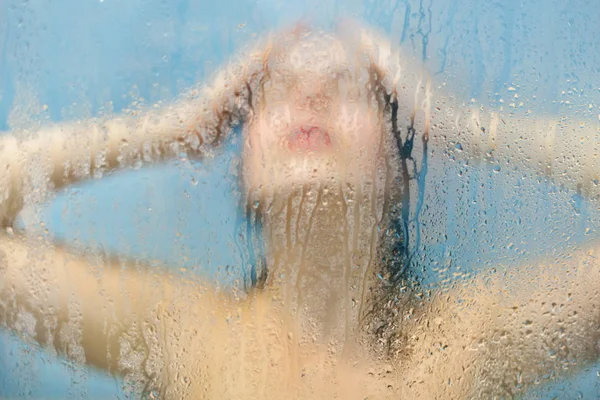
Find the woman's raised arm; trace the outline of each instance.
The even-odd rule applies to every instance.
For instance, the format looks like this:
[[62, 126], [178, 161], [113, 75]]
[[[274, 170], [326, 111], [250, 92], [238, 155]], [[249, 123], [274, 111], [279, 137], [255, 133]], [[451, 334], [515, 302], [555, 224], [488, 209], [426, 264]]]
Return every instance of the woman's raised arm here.
[[573, 116], [538, 114], [524, 110], [518, 98], [513, 98], [514, 102], [501, 103], [496, 107], [486, 107], [476, 101], [467, 101], [458, 97], [440, 82], [436, 83], [420, 61], [392, 46], [388, 38], [362, 27], [353, 30], [353, 38], [369, 55], [374, 70], [378, 75], [384, 89], [399, 101], [398, 126], [404, 135], [410, 125], [416, 129], [417, 134], [429, 142], [429, 147], [438, 149], [438, 154], [445, 151], [452, 154], [456, 159], [468, 160], [472, 163], [487, 163], [498, 169], [518, 170], [522, 173], [548, 177], [557, 184], [591, 198], [600, 197], [600, 142], [597, 137], [600, 130], [600, 116], [589, 109], [584, 112], [568, 111]]
[[9, 133], [0, 136], [0, 193], [0, 226], [10, 226], [23, 204], [23, 198], [30, 190], [58, 189], [79, 181], [99, 176], [117, 169], [128, 168], [177, 157], [182, 154], [201, 155], [220, 143], [233, 127], [249, 117], [253, 95], [252, 90], [262, 71], [265, 56], [268, 52], [269, 45], [259, 50], [255, 50], [220, 72], [209, 86], [191, 91], [169, 106], [143, 111], [136, 114], [118, 116], [106, 119], [100, 118], [58, 124], [42, 128], [32, 139], [19, 140]]

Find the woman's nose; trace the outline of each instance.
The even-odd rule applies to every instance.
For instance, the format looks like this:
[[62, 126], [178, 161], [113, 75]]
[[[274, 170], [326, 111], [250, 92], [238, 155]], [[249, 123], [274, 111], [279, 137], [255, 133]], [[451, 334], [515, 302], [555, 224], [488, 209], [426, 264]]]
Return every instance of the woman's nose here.
[[297, 99], [296, 103], [299, 108], [307, 109], [307, 110], [319, 113], [327, 112], [329, 110], [331, 103], [331, 98], [322, 91], [318, 90], [301, 90], [297, 95]]

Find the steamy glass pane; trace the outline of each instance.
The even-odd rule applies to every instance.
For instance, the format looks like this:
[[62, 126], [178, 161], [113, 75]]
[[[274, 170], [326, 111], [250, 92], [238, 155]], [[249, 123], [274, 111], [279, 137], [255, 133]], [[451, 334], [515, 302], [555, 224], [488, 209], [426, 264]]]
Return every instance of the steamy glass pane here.
[[519, 398], [530, 399], [598, 397], [598, 231], [600, 96], [598, 12], [594, 2], [409, 0], [401, 1], [322, 1], [236, 0], [231, 2], [107, 0], [87, 1], [9, 0], [0, 4], [0, 228], [0, 398], [303, 398]]

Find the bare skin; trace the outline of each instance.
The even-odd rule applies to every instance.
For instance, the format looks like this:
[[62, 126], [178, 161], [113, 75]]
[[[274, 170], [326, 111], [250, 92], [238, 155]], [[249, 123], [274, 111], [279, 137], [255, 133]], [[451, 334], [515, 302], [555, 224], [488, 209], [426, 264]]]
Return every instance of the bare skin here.
[[584, 144], [598, 127], [588, 125], [581, 141], [559, 140], [573, 129], [551, 120], [505, 115], [502, 110], [483, 111], [477, 106], [447, 107], [451, 97], [433, 86], [426, 73], [390, 49], [390, 44], [361, 28], [352, 34], [322, 35], [299, 29], [257, 51], [224, 72], [211, 87], [166, 109], [135, 116], [55, 126], [24, 142], [5, 135], [0, 143], [0, 186], [9, 190], [0, 200], [0, 218], [10, 233], [12, 222], [37, 183], [48, 182], [47, 190], [54, 190], [101, 173], [176, 157], [181, 151], [200, 156], [218, 144], [236, 122], [244, 125], [243, 184], [250, 204], [260, 204], [269, 273], [263, 287], [244, 294], [223, 293], [209, 285], [123, 260], [88, 260], [54, 245], [11, 233], [0, 238], [0, 322], [77, 361], [141, 381], [148, 391], [155, 387], [166, 398], [298, 398], [309, 399], [324, 398], [484, 398], [517, 394], [547, 372], [575, 369], [598, 358], [596, 343], [599, 312], [597, 244], [577, 250], [565, 261], [545, 260], [511, 269], [530, 281], [480, 277], [459, 288], [444, 290], [399, 309], [405, 352], [382, 356], [362, 328], [377, 260], [377, 227], [381, 225], [390, 202], [394, 179], [402, 174], [392, 150], [395, 144], [387, 116], [397, 99], [397, 126], [413, 126], [421, 139], [442, 150], [451, 142], [461, 142], [464, 157], [490, 163], [508, 156], [521, 167], [553, 177], [558, 182], [595, 198], [596, 148]]

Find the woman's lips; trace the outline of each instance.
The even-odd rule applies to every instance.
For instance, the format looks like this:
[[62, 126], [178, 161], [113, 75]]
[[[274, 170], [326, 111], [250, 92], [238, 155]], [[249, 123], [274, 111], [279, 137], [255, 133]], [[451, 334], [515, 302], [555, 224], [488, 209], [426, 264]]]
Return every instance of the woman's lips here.
[[328, 133], [318, 126], [302, 125], [292, 132], [288, 142], [290, 150], [301, 151], [318, 150], [331, 147], [331, 141]]

